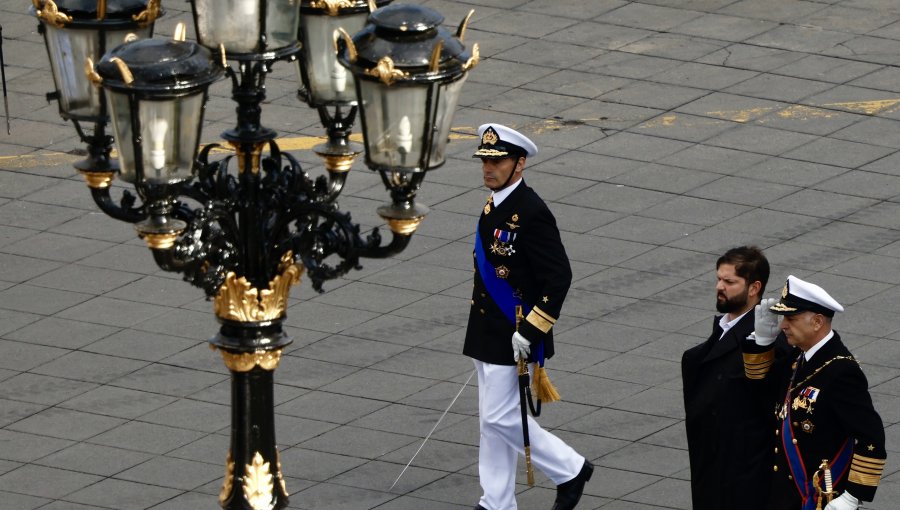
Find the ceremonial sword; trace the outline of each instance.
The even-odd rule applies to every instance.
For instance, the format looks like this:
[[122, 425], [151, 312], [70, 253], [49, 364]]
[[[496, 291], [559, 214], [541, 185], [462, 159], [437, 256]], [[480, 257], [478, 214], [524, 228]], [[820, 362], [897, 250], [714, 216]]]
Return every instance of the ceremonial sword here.
[[5, 64], [3, 59], [2, 44], [3, 39], [2, 34], [2, 25], [0, 25], [0, 79], [2, 79], [3, 98], [4, 102], [5, 114], [7, 131], [8, 135], [11, 133], [7, 92], [7, 86], [5, 76]]
[[[522, 421], [523, 439], [524, 451], [526, 468], [527, 482], [529, 486], [534, 486], [534, 474], [531, 459], [530, 440], [528, 428], [528, 401], [527, 394], [529, 383], [529, 374], [527, 366], [527, 360], [522, 355], [517, 363], [517, 368], [519, 383], [519, 387], [520, 405]], [[523, 317], [521, 305], [516, 305], [516, 331], [518, 331], [519, 323]]]
[[394, 487], [405, 472], [422, 449], [431, 436], [464, 390], [475, 373], [474, 369], [449, 405], [427, 435], [417, 450], [398, 476], [389, 489], [389, 491]]

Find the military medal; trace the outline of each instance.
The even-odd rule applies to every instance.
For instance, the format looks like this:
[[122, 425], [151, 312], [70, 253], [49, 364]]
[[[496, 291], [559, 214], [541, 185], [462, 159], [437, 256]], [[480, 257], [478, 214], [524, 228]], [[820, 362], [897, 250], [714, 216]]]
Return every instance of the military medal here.
[[494, 229], [494, 240], [490, 248], [492, 253], [503, 256], [507, 256], [516, 253], [512, 245], [512, 244], [516, 237], [515, 233], [505, 231], [498, 229]]
[[519, 227], [521, 225], [516, 224], [516, 222], [519, 218], [518, 214], [513, 214], [510, 222], [506, 222], [506, 223], [509, 227], [511, 231]]

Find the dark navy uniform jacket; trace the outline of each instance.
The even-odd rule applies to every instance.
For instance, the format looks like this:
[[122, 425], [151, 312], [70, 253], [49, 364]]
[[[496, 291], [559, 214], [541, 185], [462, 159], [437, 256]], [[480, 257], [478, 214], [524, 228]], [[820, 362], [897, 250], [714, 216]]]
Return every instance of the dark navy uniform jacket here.
[[[872, 501], [882, 474], [886, 455], [883, 422], [873, 406], [866, 377], [836, 331], [834, 336], [808, 360], [799, 365], [788, 400], [790, 411], [788, 419], [809, 480], [825, 459], [833, 460], [847, 440], [852, 447], [852, 459], [845, 473], [832, 473], [834, 489], [839, 494], [845, 490], [862, 501]], [[785, 357], [770, 356], [771, 350], [749, 341], [743, 343], [748, 374], [767, 394], [773, 408], [783, 403], [800, 350], [795, 348]], [[774, 480], [768, 510], [800, 509], [801, 497], [787, 462], [781, 428], [783, 421], [772, 412], [773, 451], [777, 450], [773, 467]], [[767, 373], [766, 366], [772, 369]]]
[[[572, 278], [571, 268], [554, 217], [542, 199], [522, 181], [501, 204], [479, 218], [478, 232], [488, 260], [495, 270], [495, 274], [506, 281], [530, 310], [519, 326], [519, 333], [531, 342], [533, 356], [538, 344], [543, 343], [545, 359], [554, 355], [552, 328], [558, 317]], [[491, 297], [484, 285], [476, 263], [471, 306], [463, 353], [468, 356], [484, 362], [503, 365], [515, 365], [510, 339], [516, 328]]]
[[[718, 315], [714, 320], [713, 330], [707, 341], [686, 351], [682, 357], [682, 378], [686, 417], [685, 422], [689, 452], [693, 510], [757, 510], [765, 508], [772, 476], [772, 463], [774, 455], [771, 446], [771, 403], [757, 392], [745, 375], [741, 345], [754, 329], [754, 312], [747, 312], [723, 337]], [[779, 348], [785, 354], [789, 347], [780, 337]]]

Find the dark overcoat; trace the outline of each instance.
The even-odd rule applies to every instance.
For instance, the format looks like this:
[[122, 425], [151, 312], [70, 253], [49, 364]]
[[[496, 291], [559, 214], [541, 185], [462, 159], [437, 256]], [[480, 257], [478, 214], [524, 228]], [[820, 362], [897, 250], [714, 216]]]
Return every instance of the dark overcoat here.
[[771, 425], [772, 409], [752, 387], [745, 376], [741, 344], [754, 329], [754, 314], [750, 310], [720, 339], [723, 330], [719, 325], [719, 315], [714, 319], [713, 330], [707, 341], [686, 351], [682, 358], [682, 374], [691, 477], [693, 510], [758, 510], [764, 507], [771, 481], [772, 468]]
[[[787, 419], [804, 463], [807, 478], [811, 478], [824, 459], [833, 460], [846, 441], [852, 446], [852, 461], [844, 473], [832, 473], [834, 488], [838, 493], [848, 490], [853, 496], [864, 501], [872, 501], [881, 477], [886, 456], [883, 422], [875, 410], [869, 393], [867, 379], [858, 364], [836, 332], [809, 360], [799, 364], [791, 384], [794, 364], [799, 358], [800, 350], [795, 348], [784, 356], [775, 355], [771, 370], [765, 377], [754, 382], [764, 389], [773, 408], [783, 403], [790, 385]], [[773, 413], [769, 413], [770, 447], [779, 449], [773, 466], [774, 476], [770, 500], [766, 508], [772, 510], [795, 510], [800, 508], [802, 499], [785, 457], [784, 434], [774, 432], [781, 429], [784, 422]], [[745, 350], [755, 355], [764, 349], [748, 341]]]
[[[542, 199], [522, 181], [500, 205], [481, 215], [477, 228], [488, 261], [498, 277], [507, 282], [515, 294], [531, 310], [520, 323], [519, 332], [532, 343], [532, 354], [539, 344], [543, 344], [545, 359], [554, 355], [552, 327], [558, 318], [572, 278], [571, 268], [554, 217]], [[505, 365], [515, 365], [510, 339], [515, 331], [515, 325], [500, 308], [485, 286], [476, 261], [471, 306], [463, 353], [468, 356], [486, 363]]]

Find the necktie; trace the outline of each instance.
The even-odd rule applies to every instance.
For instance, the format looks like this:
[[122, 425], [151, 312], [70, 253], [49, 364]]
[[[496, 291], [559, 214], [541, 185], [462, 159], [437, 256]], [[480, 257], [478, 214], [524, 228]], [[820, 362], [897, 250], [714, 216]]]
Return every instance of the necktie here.
[[484, 214], [486, 215], [490, 213], [493, 207], [493, 195], [490, 195], [488, 198], [483, 210], [484, 210]]

